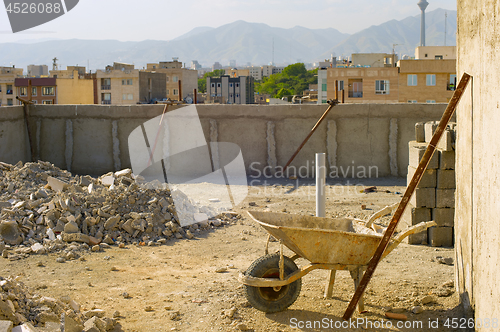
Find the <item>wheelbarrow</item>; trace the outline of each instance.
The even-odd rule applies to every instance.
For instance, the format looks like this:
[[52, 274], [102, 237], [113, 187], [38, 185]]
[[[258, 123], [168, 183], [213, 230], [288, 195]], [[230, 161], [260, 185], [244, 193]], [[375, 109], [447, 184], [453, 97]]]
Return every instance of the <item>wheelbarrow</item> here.
[[[325, 289], [325, 297], [330, 298], [332, 294], [336, 270], [348, 270], [357, 288], [367, 266], [382, 238], [385, 228], [372, 223], [378, 218], [393, 211], [399, 204], [395, 204], [378, 211], [366, 220], [351, 218], [326, 218], [280, 213], [248, 211], [249, 216], [270, 233], [266, 244], [265, 255], [259, 258], [252, 263], [245, 273], [240, 273], [237, 280], [245, 285], [247, 301], [256, 309], [269, 313], [283, 311], [295, 302], [301, 290], [301, 278], [313, 270], [320, 269], [330, 270], [330, 277]], [[383, 257], [389, 254], [403, 239], [411, 234], [417, 233], [436, 225], [435, 221], [430, 221], [417, 224], [394, 236], [384, 252]], [[271, 235], [280, 241], [280, 251], [270, 255], [268, 248]], [[310, 263], [299, 268], [294, 262], [299, 258], [305, 258]], [[292, 257], [288, 257], [283, 254], [283, 245], [295, 253]], [[358, 303], [358, 308], [360, 312], [364, 311], [364, 304], [362, 298]]]

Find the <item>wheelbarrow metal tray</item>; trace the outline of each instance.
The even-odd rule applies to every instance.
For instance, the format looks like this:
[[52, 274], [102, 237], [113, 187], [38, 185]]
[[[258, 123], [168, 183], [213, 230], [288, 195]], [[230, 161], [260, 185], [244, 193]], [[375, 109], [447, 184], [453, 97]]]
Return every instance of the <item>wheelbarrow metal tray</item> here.
[[381, 236], [360, 233], [356, 233], [352, 218], [326, 218], [280, 213], [249, 211], [250, 216], [276, 238], [282, 241], [284, 245], [297, 254], [313, 263], [355, 265], [367, 265], [381, 240]]

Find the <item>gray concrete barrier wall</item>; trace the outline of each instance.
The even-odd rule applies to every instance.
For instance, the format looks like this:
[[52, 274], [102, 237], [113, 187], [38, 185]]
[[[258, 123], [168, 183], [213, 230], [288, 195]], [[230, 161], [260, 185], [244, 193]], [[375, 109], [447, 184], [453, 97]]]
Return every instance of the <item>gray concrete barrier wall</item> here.
[[[313, 176], [314, 156], [317, 152], [327, 152], [328, 176], [342, 178], [357, 178], [370, 176], [406, 176], [408, 161], [408, 142], [415, 137], [414, 123], [422, 121], [439, 120], [445, 108], [446, 104], [342, 104], [333, 108], [316, 132], [293, 162], [291, 172], [300, 170], [302, 176]], [[161, 114], [163, 105], [134, 105], [130, 106], [98, 105], [30, 105], [29, 110], [29, 120], [36, 159], [51, 161], [57, 166], [75, 173], [95, 175], [130, 167], [130, 158], [128, 148], [128, 136], [133, 129], [150, 119]], [[264, 171], [268, 174], [279, 172], [326, 109], [328, 105], [196, 105], [207, 142], [233, 142], [241, 147], [248, 174], [258, 175]], [[0, 160], [11, 163], [30, 161], [30, 155], [22, 106], [0, 108]], [[168, 111], [178, 108], [171, 106]]]

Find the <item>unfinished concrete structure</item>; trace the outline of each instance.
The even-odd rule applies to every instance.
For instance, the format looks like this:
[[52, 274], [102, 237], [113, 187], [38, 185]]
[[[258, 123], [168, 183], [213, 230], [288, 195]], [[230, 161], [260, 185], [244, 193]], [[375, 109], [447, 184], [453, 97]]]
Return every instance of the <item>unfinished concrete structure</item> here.
[[[334, 171], [340, 179], [359, 179], [364, 175], [359, 172], [365, 169], [367, 178], [371, 170], [371, 177], [396, 176], [406, 176], [408, 163], [408, 142], [414, 139], [415, 123], [439, 119], [445, 108], [444, 104], [427, 105], [423, 104], [343, 104], [335, 107], [291, 165], [304, 176], [313, 176], [314, 156], [316, 152], [326, 152], [329, 178]], [[128, 148], [128, 137], [131, 131], [147, 120], [161, 114], [164, 105], [105, 106], [101, 105], [31, 105], [30, 110], [30, 122], [35, 158], [52, 162], [57, 166], [81, 174], [101, 174], [131, 166]], [[280, 166], [284, 165], [325, 110], [324, 105], [281, 105], [269, 106], [247, 105], [196, 105], [207, 142], [230, 142], [238, 144], [242, 150], [248, 175], [271, 174]], [[31, 160], [22, 106], [4, 108], [0, 115], [0, 160], [10, 163]]]
[[[500, 8], [497, 2], [482, 0], [460, 0], [458, 4], [458, 31], [457, 35], [458, 63], [458, 76], [465, 72], [473, 76], [457, 109], [458, 136], [457, 143], [457, 185], [455, 233], [457, 286], [464, 306], [474, 312], [476, 319], [489, 319], [491, 324], [493, 319], [500, 320], [500, 288], [498, 284], [500, 277], [500, 225], [498, 221], [500, 189], [499, 183], [500, 175], [500, 149], [499, 138], [500, 118], [499, 114], [500, 102], [500, 90], [498, 83], [500, 56], [498, 49], [500, 44], [499, 23]], [[490, 331], [493, 325], [487, 326], [483, 324], [481, 328], [476, 327], [478, 331]]]

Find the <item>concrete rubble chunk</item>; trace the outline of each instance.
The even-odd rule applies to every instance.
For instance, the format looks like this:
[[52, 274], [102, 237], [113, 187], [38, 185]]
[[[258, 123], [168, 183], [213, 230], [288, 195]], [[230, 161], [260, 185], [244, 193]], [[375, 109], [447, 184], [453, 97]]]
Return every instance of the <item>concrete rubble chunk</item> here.
[[0, 238], [6, 243], [12, 245], [17, 245], [21, 243], [22, 242], [22, 238], [20, 232], [19, 227], [16, 221], [4, 221], [0, 222]]
[[31, 324], [32, 323], [27, 322], [23, 324], [15, 327], [12, 330], [12, 332], [38, 332], [40, 331]]
[[106, 230], [110, 230], [116, 227], [120, 221], [121, 217], [118, 215], [110, 217], [109, 217], [107, 221], [105, 222], [104, 227]]
[[81, 233], [64, 233], [66, 232], [62, 233], [62, 240], [66, 242], [76, 242], [85, 243], [89, 244], [90, 242], [89, 236], [85, 234]]
[[100, 180], [103, 185], [108, 187], [114, 184], [114, 176], [110, 175], [111, 176], [105, 176], [100, 178]]
[[57, 192], [64, 191], [70, 184], [62, 180], [49, 176], [47, 179], [48, 184], [51, 188], [53, 190]]
[[129, 168], [119, 171], [115, 172], [114, 175], [117, 178], [125, 176], [131, 177], [132, 173], [132, 170]]
[[72, 318], [66, 314], [64, 313], [62, 316], [61, 324], [62, 324], [64, 332], [81, 332], [84, 328], [84, 326], [80, 324]]
[[105, 331], [106, 325], [101, 319], [96, 316], [94, 316], [86, 321], [84, 324], [84, 330], [82, 331], [89, 332], [98, 332]]
[[13, 325], [12, 321], [4, 320], [0, 320], [0, 332], [11, 332], [13, 327]]
[[71, 221], [67, 223], [66, 224], [64, 228], [64, 232], [69, 234], [70, 233], [78, 233], [80, 230], [78, 226], [75, 221]]

